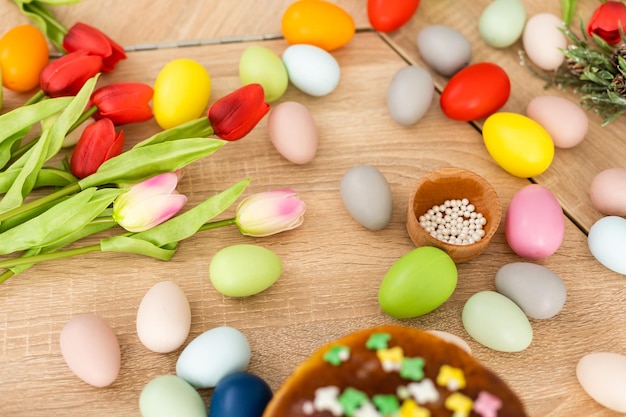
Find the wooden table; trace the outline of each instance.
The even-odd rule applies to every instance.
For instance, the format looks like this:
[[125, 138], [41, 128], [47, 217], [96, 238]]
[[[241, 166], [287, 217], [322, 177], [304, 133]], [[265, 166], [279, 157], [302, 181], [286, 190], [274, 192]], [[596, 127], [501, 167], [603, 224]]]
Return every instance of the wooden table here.
[[[427, 115], [416, 125], [402, 128], [391, 119], [386, 108], [386, 89], [394, 73], [409, 64], [424, 66], [415, 46], [416, 33], [427, 24], [446, 24], [462, 32], [472, 42], [473, 62], [492, 61], [504, 67], [512, 81], [512, 94], [504, 110], [523, 113], [526, 104], [533, 96], [549, 93], [578, 100], [570, 91], [543, 91], [543, 81], [533, 77], [516, 58], [522, 42], [501, 51], [488, 47], [478, 34], [476, 21], [490, 0], [423, 0], [414, 18], [397, 32], [385, 35], [369, 30], [364, 0], [337, 0], [355, 19], [359, 32], [347, 46], [333, 52], [342, 69], [341, 83], [331, 95], [321, 98], [309, 97], [291, 86], [281, 101], [298, 101], [308, 107], [319, 126], [320, 144], [316, 158], [308, 165], [293, 165], [280, 156], [269, 141], [266, 118], [246, 138], [189, 167], [179, 188], [194, 205], [239, 179], [253, 177], [248, 193], [287, 187], [295, 188], [308, 206], [305, 223], [296, 230], [266, 238], [242, 237], [234, 227], [205, 232], [186, 240], [170, 263], [130, 255], [97, 253], [66, 261], [40, 264], [0, 285], [0, 416], [138, 416], [138, 397], [144, 385], [156, 376], [174, 373], [179, 351], [169, 354], [150, 353], [138, 340], [134, 324], [137, 308], [145, 292], [158, 281], [173, 280], [184, 290], [192, 307], [192, 328], [188, 340], [215, 326], [226, 325], [239, 329], [249, 338], [253, 354], [249, 370], [266, 379], [274, 390], [318, 346], [354, 330], [378, 324], [396, 322], [415, 327], [448, 331], [469, 341], [475, 357], [502, 376], [519, 393], [532, 417], [607, 416], [617, 415], [590, 399], [576, 381], [575, 368], [580, 357], [594, 351], [626, 352], [623, 277], [604, 268], [588, 252], [586, 234], [592, 224], [603, 216], [590, 203], [587, 190], [593, 177], [604, 168], [623, 166], [626, 119], [601, 128], [598, 117], [590, 113], [590, 131], [584, 142], [570, 150], [557, 149], [552, 167], [533, 181], [548, 187], [558, 198], [567, 217], [565, 242], [553, 256], [538, 262], [556, 272], [567, 285], [568, 298], [564, 308], [555, 318], [531, 321], [535, 336], [529, 348], [519, 353], [499, 353], [475, 343], [461, 325], [461, 311], [466, 300], [477, 291], [493, 290], [496, 270], [509, 262], [524, 261], [507, 246], [502, 225], [484, 255], [458, 266], [459, 283], [452, 297], [436, 311], [416, 319], [397, 321], [382, 313], [377, 302], [377, 291], [384, 274], [397, 259], [414, 248], [404, 227], [408, 196], [414, 182], [427, 172], [447, 165], [471, 169], [488, 179], [497, 191], [504, 209], [528, 180], [513, 177], [498, 167], [486, 152], [480, 133], [481, 122], [472, 124], [453, 121], [441, 114], [437, 94]], [[171, 59], [187, 56], [206, 66], [213, 80], [212, 101], [239, 87], [238, 60], [245, 47], [260, 44], [281, 54], [288, 44], [280, 37], [280, 16], [291, 0], [222, 2], [146, 0], [87, 0], [75, 6], [59, 6], [53, 10], [68, 26], [79, 20], [97, 26], [129, 49], [128, 58], [102, 81], [138, 81], [152, 84], [161, 67]], [[59, 351], [59, 331], [72, 316], [94, 312], [107, 320], [117, 334], [122, 350], [122, 368], [118, 379], [109, 388], [97, 389], [82, 382], [70, 372]], [[271, 249], [281, 257], [285, 269], [277, 283], [261, 294], [243, 299], [224, 298], [210, 284], [208, 270], [212, 256], [221, 248], [238, 243], [254, 243]], [[376, 165], [392, 186], [394, 209], [390, 225], [379, 232], [368, 231], [349, 217], [340, 199], [339, 184], [342, 175], [356, 164]], [[158, 131], [155, 121], [125, 127], [128, 146]], [[560, 15], [560, 1], [525, 0], [528, 16], [545, 11]], [[9, 1], [1, 5], [2, 31], [26, 21]], [[3, 111], [19, 106], [29, 95], [6, 94]], [[596, 2], [580, 2], [579, 12], [588, 19]], [[434, 74], [439, 92], [447, 80]], [[212, 390], [199, 390], [208, 402]]]

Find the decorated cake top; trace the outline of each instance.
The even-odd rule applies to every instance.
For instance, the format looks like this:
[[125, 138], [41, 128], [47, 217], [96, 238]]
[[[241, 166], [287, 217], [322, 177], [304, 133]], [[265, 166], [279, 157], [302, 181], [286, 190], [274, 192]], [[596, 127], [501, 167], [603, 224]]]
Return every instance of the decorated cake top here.
[[295, 416], [399, 417], [434, 417], [439, 416], [462, 417], [485, 417], [526, 416], [521, 403], [504, 382], [460, 348], [433, 335], [412, 328], [397, 326], [382, 326], [377, 328], [354, 333], [319, 349], [313, 356], [299, 367], [276, 394], [264, 417]]

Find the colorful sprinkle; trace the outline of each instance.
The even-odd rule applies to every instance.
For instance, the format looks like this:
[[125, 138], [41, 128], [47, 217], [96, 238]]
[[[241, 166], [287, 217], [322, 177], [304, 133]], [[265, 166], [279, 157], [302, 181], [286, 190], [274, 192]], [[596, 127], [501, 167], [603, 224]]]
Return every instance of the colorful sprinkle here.
[[388, 348], [388, 342], [391, 337], [388, 333], [372, 333], [366, 343], [366, 347], [371, 350], [386, 349]]
[[351, 417], [355, 415], [356, 410], [360, 408], [364, 403], [368, 401], [367, 395], [361, 391], [350, 387], [349, 387], [344, 390], [344, 392], [339, 396], [338, 400], [341, 405], [346, 416]]
[[350, 349], [346, 346], [338, 345], [334, 345], [324, 354], [323, 358], [326, 362], [330, 363], [335, 366], [339, 365], [343, 362], [349, 359], [350, 355]]
[[381, 415], [372, 403], [368, 401], [363, 406], [357, 410], [354, 417], [382, 417]]
[[453, 417], [467, 417], [472, 409], [473, 402], [470, 398], [458, 392], [455, 392], [445, 399], [445, 407], [453, 412]]
[[339, 388], [335, 386], [326, 387], [318, 388], [315, 392], [314, 406], [317, 411], [328, 411], [335, 416], [341, 416], [343, 413], [343, 409], [337, 398], [339, 394]]
[[465, 388], [466, 384], [463, 371], [459, 368], [456, 368], [449, 365], [442, 365], [436, 380], [438, 385], [447, 387], [449, 390], [454, 391]]
[[421, 381], [424, 377], [424, 372], [423, 370], [425, 362], [423, 358], [419, 357], [414, 358], [406, 358], [401, 362], [400, 376], [406, 379], [409, 379], [415, 381]]
[[499, 398], [494, 395], [490, 393], [485, 391], [480, 391], [478, 396], [474, 403], [473, 408], [474, 412], [482, 417], [497, 417], [498, 411], [502, 406], [502, 402]]
[[404, 401], [399, 411], [398, 417], [429, 417], [432, 415], [428, 409], [418, 406], [415, 401], [410, 399], [405, 401]]
[[396, 396], [394, 395], [375, 395], [372, 400], [373, 402], [381, 413], [386, 416], [395, 414], [399, 409], [400, 405]]
[[432, 380], [427, 378], [420, 382], [410, 383], [407, 388], [411, 395], [415, 400], [418, 404], [433, 403], [439, 401], [439, 393], [434, 384]]
[[388, 349], [380, 349], [376, 352], [379, 359], [383, 368], [386, 372], [397, 371], [401, 370], [401, 365], [404, 358], [403, 351], [401, 347], [396, 347]]

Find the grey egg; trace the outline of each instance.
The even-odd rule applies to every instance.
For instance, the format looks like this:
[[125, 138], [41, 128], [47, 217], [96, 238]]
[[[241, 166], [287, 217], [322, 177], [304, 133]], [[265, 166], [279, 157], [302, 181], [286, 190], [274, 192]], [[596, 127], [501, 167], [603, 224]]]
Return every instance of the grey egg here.
[[379, 230], [387, 226], [391, 218], [392, 212], [392, 194], [390, 186], [384, 176], [376, 167], [369, 165], [357, 165], [347, 171], [341, 179], [340, 188], [340, 192], [343, 203], [347, 211], [358, 223], [367, 228], [373, 230]]
[[391, 116], [398, 124], [408, 126], [414, 124], [421, 119], [430, 107], [434, 93], [434, 82], [429, 72], [422, 68], [415, 66], [409, 66], [399, 70], [392, 79], [389, 85], [387, 93], [387, 105]]
[[472, 56], [471, 46], [468, 40], [459, 32], [452, 28], [442, 25], [431, 25], [422, 29], [417, 36], [417, 48], [422, 58], [426, 63], [431, 68], [442, 75], [450, 77], [470, 63]]

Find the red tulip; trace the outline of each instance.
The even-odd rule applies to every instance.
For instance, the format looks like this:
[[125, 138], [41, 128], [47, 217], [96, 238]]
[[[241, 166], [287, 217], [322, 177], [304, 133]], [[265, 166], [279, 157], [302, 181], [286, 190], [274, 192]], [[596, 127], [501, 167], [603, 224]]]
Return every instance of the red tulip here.
[[248, 84], [221, 98], [211, 105], [208, 112], [208, 116], [215, 134], [222, 139], [230, 141], [234, 141], [240, 139], [249, 133], [264, 116], [269, 110], [270, 106], [265, 102], [264, 95], [264, 90], [260, 84]]
[[123, 131], [116, 133], [113, 122], [109, 119], [101, 119], [88, 126], [84, 131], [75, 148], [72, 154], [70, 162], [70, 169], [73, 175], [79, 178], [83, 178], [96, 172], [100, 166], [109, 159], [120, 154], [122, 150], [124, 142], [124, 135]]
[[40, 84], [41, 88], [47, 95], [51, 97], [72, 96], [77, 94], [83, 86], [85, 82], [100, 72], [102, 65], [102, 59], [98, 56], [91, 56], [85, 51], [77, 51], [63, 56], [56, 60], [51, 62], [44, 68], [40, 74]]
[[104, 118], [108, 118], [116, 125], [145, 121], [153, 117], [150, 101], [153, 95], [153, 88], [147, 84], [128, 82], [121, 82], [107, 85], [99, 88], [94, 91], [91, 97], [91, 102], [99, 109], [93, 116], [96, 120]]
[[91, 55], [99, 56], [103, 59], [102, 72], [111, 72], [120, 60], [127, 58], [123, 48], [99, 30], [89, 25], [79, 22], [70, 28], [63, 40], [63, 48], [69, 53], [80, 50], [85, 50]]
[[587, 31], [589, 35], [595, 34], [601, 38], [609, 44], [618, 44], [621, 40], [620, 27], [626, 31], [626, 5], [618, 1], [608, 1], [601, 4], [594, 12], [588, 24]]

